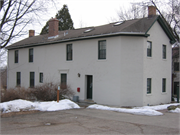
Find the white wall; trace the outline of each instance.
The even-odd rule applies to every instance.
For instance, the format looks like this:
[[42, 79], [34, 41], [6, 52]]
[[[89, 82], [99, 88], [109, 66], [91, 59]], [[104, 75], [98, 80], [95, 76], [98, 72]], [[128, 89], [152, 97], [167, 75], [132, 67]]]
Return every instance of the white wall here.
[[[144, 91], [143, 92], [144, 100], [143, 105], [150, 105], [154, 104], [167, 103], [171, 102], [171, 60], [172, 54], [171, 49], [172, 51], [171, 45], [167, 36], [164, 32], [160, 26], [158, 22], [156, 22], [147, 34], [151, 34], [150, 35], [145, 42], [144, 51], [144, 80], [143, 87]], [[148, 41], [152, 41], [152, 57], [147, 57], [147, 53], [146, 42]], [[152, 83], [151, 94], [147, 94], [147, 78], [152, 78]], [[166, 50], [167, 52], [166, 59], [163, 59], [162, 56], [162, 45], [166, 45]], [[162, 78], [166, 78], [166, 91], [164, 94], [162, 91]]]
[[143, 37], [123, 37], [122, 40], [122, 42], [120, 54], [120, 64], [121, 62], [120, 69], [121, 73], [120, 78], [120, 82], [121, 86], [120, 87], [121, 91], [121, 95], [120, 100], [122, 106], [142, 106], [143, 98], [143, 55], [143, 47], [145, 38]]

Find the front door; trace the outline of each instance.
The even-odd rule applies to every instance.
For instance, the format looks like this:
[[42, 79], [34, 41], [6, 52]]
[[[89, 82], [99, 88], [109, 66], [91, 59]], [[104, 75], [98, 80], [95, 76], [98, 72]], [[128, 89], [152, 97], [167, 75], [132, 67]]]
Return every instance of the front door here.
[[179, 88], [179, 82], [174, 82], [174, 93], [172, 94], [177, 95], [177, 88]]
[[92, 99], [93, 89], [93, 76], [91, 75], [87, 75], [87, 99]]

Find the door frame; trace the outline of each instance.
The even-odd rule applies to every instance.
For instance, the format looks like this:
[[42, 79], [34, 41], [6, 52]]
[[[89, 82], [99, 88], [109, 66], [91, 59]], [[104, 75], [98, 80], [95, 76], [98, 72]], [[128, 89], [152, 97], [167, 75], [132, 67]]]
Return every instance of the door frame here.
[[[93, 79], [93, 75], [85, 75], [85, 99], [89, 99], [92, 100], [93, 98]], [[88, 98], [88, 77], [92, 77], [92, 90], [91, 94], [92, 94], [91, 96], [92, 98]]]

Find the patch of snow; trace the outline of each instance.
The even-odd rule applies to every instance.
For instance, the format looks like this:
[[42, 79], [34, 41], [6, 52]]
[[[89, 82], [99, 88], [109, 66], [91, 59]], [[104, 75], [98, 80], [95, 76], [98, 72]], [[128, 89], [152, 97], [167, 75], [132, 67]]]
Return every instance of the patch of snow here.
[[86, 108], [94, 109], [107, 110], [121, 112], [134, 114], [139, 115], [146, 115], [150, 116], [163, 115], [163, 113], [150, 109], [131, 109], [119, 108], [115, 108], [101, 105], [95, 104], [93, 105], [91, 105]]
[[[177, 98], [174, 98], [174, 101], [177, 102]], [[180, 99], [179, 100], [180, 102]]]
[[76, 108], [80, 108], [77, 104], [67, 99], [61, 100], [60, 100], [58, 104], [56, 101], [40, 102], [33, 102], [25, 100], [20, 99], [16, 100], [15, 100], [7, 102], [0, 103], [0, 109], [2, 113], [15, 112], [17, 112], [23, 110], [32, 110], [49, 111], [54, 111], [70, 109]]
[[180, 105], [180, 103], [174, 103], [170, 104], [166, 104], [162, 105], [150, 106], [136, 107], [133, 108], [136, 109], [147, 109], [158, 110], [162, 110], [167, 109], [167, 107], [171, 105], [175, 105], [176, 107], [176, 105]]
[[32, 108], [34, 108], [34, 103], [26, 100], [19, 99], [15, 100], [6, 102], [0, 103], [0, 108], [1, 112], [5, 113], [12, 112], [17, 112], [21, 110], [28, 110]]
[[180, 113], [180, 108], [176, 108], [175, 110], [169, 110], [169, 112], [174, 113]]

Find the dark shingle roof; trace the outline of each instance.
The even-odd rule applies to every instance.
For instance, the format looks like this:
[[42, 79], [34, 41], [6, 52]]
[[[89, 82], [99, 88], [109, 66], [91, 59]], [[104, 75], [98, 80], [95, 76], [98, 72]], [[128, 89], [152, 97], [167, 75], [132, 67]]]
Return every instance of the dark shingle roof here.
[[[126, 35], [131, 35], [148, 36], [147, 33], [148, 31], [154, 23], [159, 17], [157, 14], [156, 16], [155, 16], [151, 18], [145, 18], [129, 20], [125, 21], [122, 23], [118, 25], [113, 25], [117, 23], [118, 22], [95, 27], [90, 27], [77, 29], [71, 30], [59, 31], [59, 33], [58, 37], [50, 39], [48, 39], [48, 34], [35, 36], [34, 37], [30, 37], [15, 43], [5, 48], [10, 49], [14, 49], [24, 47], [36, 46], [41, 45], [57, 43], [61, 42], [65, 42], [69, 41], [86, 39], [93, 38], [109, 36]], [[88, 32], [84, 32], [87, 30], [90, 30], [88, 29], [93, 29]]]

